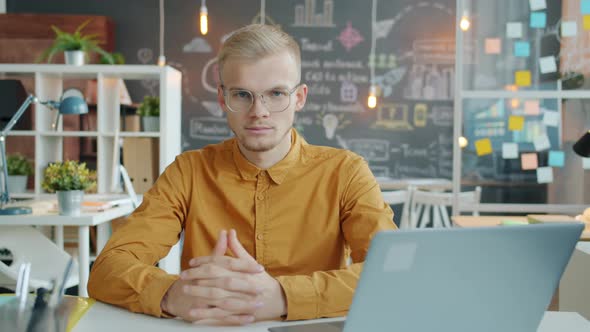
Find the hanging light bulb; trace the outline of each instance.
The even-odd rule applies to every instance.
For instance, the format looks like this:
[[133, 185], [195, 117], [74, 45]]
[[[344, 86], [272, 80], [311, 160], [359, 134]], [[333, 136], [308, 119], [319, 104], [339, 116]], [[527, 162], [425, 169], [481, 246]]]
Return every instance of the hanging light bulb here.
[[377, 103], [377, 88], [376, 86], [372, 84], [369, 89], [369, 93], [367, 101], [367, 104], [370, 109], [374, 109], [376, 107]]
[[468, 144], [468, 140], [464, 136], [460, 136], [458, 139], [458, 141], [460, 148], [465, 148]]
[[468, 14], [468, 12], [464, 10], [463, 15], [460, 21], [460, 27], [462, 31], [466, 31], [468, 30], [470, 26], [470, 22]]
[[164, 55], [160, 55], [158, 58], [158, 60], [157, 65], [161, 67], [165, 66], [166, 64], [166, 59]]
[[202, 4], [200, 10], [200, 31], [202, 35], [206, 35], [208, 32], [208, 12], [207, 8], [205, 4], [205, 0], [202, 0]]

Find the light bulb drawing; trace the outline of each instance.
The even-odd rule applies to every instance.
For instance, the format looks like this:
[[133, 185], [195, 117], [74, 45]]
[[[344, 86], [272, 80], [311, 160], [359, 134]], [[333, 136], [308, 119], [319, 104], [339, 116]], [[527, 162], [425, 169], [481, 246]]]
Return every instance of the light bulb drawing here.
[[331, 140], [334, 138], [335, 132], [338, 126], [339, 122], [339, 120], [337, 116], [333, 114], [326, 114], [323, 118], [322, 123], [325, 130], [326, 136], [327, 138]]

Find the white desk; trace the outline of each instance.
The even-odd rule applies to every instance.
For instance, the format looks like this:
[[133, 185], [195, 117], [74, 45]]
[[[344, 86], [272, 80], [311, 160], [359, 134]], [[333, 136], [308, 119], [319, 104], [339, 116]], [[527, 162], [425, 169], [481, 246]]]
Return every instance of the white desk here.
[[382, 191], [383, 190], [404, 190], [411, 186], [421, 189], [426, 190], [439, 191], [443, 191], [452, 189], [452, 182], [447, 179], [438, 178], [402, 179], [396, 179], [381, 177], [377, 177], [376, 179]]
[[[134, 210], [131, 204], [125, 204], [102, 212], [90, 213], [83, 213], [79, 216], [62, 216], [55, 213], [43, 215], [0, 216], [0, 226], [70, 226], [78, 226], [79, 272], [79, 295], [83, 297], [88, 297], [87, 286], [89, 274], [90, 255], [89, 226], [97, 226], [97, 254], [104, 248], [109, 236], [109, 226], [106, 222], [129, 214]], [[63, 237], [57, 240], [57, 244], [63, 246]]]
[[[155, 332], [166, 331], [172, 332], [176, 331], [227, 332], [237, 331], [246, 332], [266, 332], [269, 327], [284, 325], [302, 324], [302, 322], [281, 322], [273, 321], [256, 323], [251, 325], [230, 327], [226, 326], [214, 326], [201, 324], [197, 327], [184, 321], [173, 319], [162, 319], [140, 314], [135, 314], [113, 306], [96, 302], [75, 326], [72, 332], [129, 331]], [[585, 332], [590, 331], [590, 323], [577, 313], [567, 312], [546, 312], [537, 332]], [[321, 319], [307, 322], [311, 323], [318, 321], [326, 322], [342, 320], [343, 318]]]

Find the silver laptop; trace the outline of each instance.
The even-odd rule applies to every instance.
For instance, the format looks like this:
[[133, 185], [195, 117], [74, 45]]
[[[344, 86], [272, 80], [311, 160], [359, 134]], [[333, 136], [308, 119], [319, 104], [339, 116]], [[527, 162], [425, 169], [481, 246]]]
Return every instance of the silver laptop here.
[[584, 227], [582, 223], [557, 223], [516, 226], [386, 231], [378, 233], [372, 241], [346, 322], [317, 323], [269, 328], [271, 332], [358, 331], [421, 331], [482, 332], [486, 331], [519, 332], [532, 332], [536, 331]]

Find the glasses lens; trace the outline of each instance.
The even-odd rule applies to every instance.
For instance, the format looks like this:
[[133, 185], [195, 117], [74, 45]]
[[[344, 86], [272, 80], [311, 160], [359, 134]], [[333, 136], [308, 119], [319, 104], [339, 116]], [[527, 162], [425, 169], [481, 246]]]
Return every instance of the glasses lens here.
[[288, 108], [290, 101], [290, 94], [288, 90], [274, 89], [264, 92], [264, 98], [266, 106], [271, 112], [281, 112]]
[[253, 96], [251, 92], [246, 90], [230, 90], [227, 95], [226, 102], [231, 110], [238, 112], [244, 112], [249, 110], [253, 102]]

